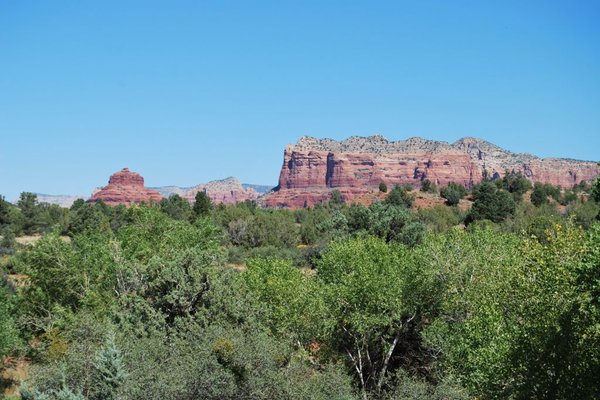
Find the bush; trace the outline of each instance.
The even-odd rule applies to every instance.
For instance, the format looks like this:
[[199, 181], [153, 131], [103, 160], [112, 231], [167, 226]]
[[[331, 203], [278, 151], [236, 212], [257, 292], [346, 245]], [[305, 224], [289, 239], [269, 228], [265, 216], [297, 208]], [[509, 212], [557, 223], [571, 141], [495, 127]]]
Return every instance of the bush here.
[[387, 196], [384, 202], [391, 205], [397, 206], [401, 206], [407, 208], [411, 207], [414, 201], [414, 196], [410, 192], [412, 189], [412, 187], [408, 185], [396, 185], [390, 192]]
[[417, 213], [417, 218], [426, 225], [432, 231], [440, 233], [444, 232], [464, 221], [466, 213], [455, 207], [448, 207], [440, 205], [436, 205], [435, 207], [429, 208], [419, 209]]
[[516, 173], [514, 172], [505, 171], [505, 174], [501, 182], [501, 187], [505, 190], [512, 194], [515, 201], [520, 202], [522, 198], [522, 196], [526, 191], [530, 190], [532, 186], [530, 181], [524, 177], [520, 171]]
[[381, 182], [379, 185], [379, 191], [383, 193], [386, 193], [388, 190], [387, 184], [385, 182]]
[[567, 210], [567, 214], [574, 219], [575, 223], [581, 226], [585, 229], [587, 229], [597, 220], [600, 215], [600, 204], [592, 201], [588, 201], [584, 203], [579, 202], [571, 204]]
[[574, 202], [578, 199], [577, 194], [573, 191], [569, 190], [565, 190], [561, 197], [560, 196], [559, 204], [563, 205], [564, 206]]
[[192, 209], [188, 201], [177, 194], [173, 194], [168, 198], [164, 198], [160, 201], [159, 206], [162, 212], [174, 219], [181, 220], [190, 220], [192, 216]]
[[389, 204], [375, 203], [370, 206], [370, 215], [369, 232], [372, 234], [389, 242], [396, 241], [411, 246], [417, 245], [422, 239], [425, 229], [424, 225], [419, 222], [413, 221], [412, 214], [402, 207]]
[[446, 199], [446, 204], [452, 206], [457, 205], [462, 198], [466, 195], [467, 191], [465, 187], [459, 184], [453, 183], [455, 182], [450, 182], [447, 186], [441, 189], [440, 194], [442, 198]]
[[572, 190], [576, 193], [585, 192], [589, 192], [591, 189], [591, 185], [585, 180], [583, 180], [577, 184], [575, 184], [573, 185]]
[[330, 205], [335, 206], [339, 206], [343, 204], [344, 204], [344, 199], [340, 191], [336, 189], [331, 192], [331, 196], [329, 202]]
[[600, 203], [600, 177], [599, 177], [594, 180], [594, 181], [592, 185], [590, 197], [593, 200], [597, 203]]
[[1, 279], [0, 281], [0, 370], [2, 366], [2, 357], [11, 353], [20, 343], [19, 332], [14, 317], [15, 315], [14, 298], [9, 289]]
[[530, 197], [531, 201], [536, 207], [540, 207], [541, 205], [549, 203], [548, 202], [548, 196], [546, 192], [545, 187], [544, 185], [537, 182], [534, 185], [534, 187]]
[[0, 255], [9, 255], [14, 253], [16, 244], [15, 236], [12, 230], [8, 226], [0, 231], [0, 235], [3, 235], [0, 239]]
[[195, 200], [192, 211], [193, 211], [193, 216], [196, 218], [207, 216], [209, 214], [213, 207], [212, 203], [206, 192], [201, 190], [196, 193]]
[[437, 190], [435, 185], [432, 181], [428, 179], [424, 179], [421, 184], [421, 189], [420, 189], [422, 192], [433, 193]]
[[508, 217], [514, 215], [516, 207], [515, 201], [509, 193], [496, 187], [493, 183], [486, 181], [473, 188], [473, 197], [474, 201], [471, 209], [465, 222], [469, 223], [474, 221], [487, 219], [496, 223], [503, 221]]

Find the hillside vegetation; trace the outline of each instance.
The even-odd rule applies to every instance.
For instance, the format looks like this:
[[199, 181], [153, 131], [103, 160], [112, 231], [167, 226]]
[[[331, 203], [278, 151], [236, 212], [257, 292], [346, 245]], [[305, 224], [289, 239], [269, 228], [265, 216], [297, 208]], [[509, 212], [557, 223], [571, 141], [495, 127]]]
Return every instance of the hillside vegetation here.
[[[27, 364], [27, 374], [3, 374], [2, 386], [8, 398], [44, 400], [167, 399], [600, 399], [600, 184], [599, 180], [566, 190], [546, 185], [532, 185], [519, 174], [507, 174], [503, 180], [486, 180], [469, 191], [456, 183], [438, 189], [429, 182], [421, 188], [379, 186], [381, 191], [372, 205], [346, 204], [338, 191], [324, 204], [296, 211], [260, 208], [252, 202], [216, 207], [200, 193], [192, 205], [175, 194], [157, 204], [113, 207], [76, 201], [70, 209], [39, 203], [33, 194], [23, 193], [15, 206], [0, 198], [2, 281], [0, 285], [0, 354], [4, 371]], [[34, 235], [38, 238], [27, 245], [16, 242], [16, 236]], [[432, 208], [417, 207], [431, 197]]]

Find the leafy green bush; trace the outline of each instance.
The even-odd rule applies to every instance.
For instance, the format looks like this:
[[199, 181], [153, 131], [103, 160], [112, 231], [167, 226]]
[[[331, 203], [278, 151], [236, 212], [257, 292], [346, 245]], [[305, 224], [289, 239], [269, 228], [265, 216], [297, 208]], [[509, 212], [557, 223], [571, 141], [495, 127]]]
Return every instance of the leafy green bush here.
[[3, 356], [8, 355], [16, 349], [20, 343], [20, 337], [14, 317], [16, 313], [15, 304], [15, 299], [8, 288], [3, 281], [0, 280], [0, 362]]
[[520, 171], [516, 173], [514, 172], [505, 171], [504, 176], [501, 181], [501, 187], [505, 190], [512, 194], [515, 201], [519, 203], [522, 199], [523, 194], [532, 188], [531, 182], [523, 176]]
[[389, 193], [384, 201], [387, 204], [395, 206], [399, 206], [407, 208], [411, 207], [414, 201], [414, 196], [410, 192], [412, 189], [412, 187], [408, 185], [396, 185]]
[[435, 185], [432, 181], [428, 179], [424, 179], [421, 183], [421, 189], [419, 189], [423, 192], [431, 193], [435, 193], [437, 190], [436, 186]]
[[497, 189], [495, 185], [489, 182], [484, 182], [473, 187], [473, 204], [465, 222], [470, 223], [474, 221], [486, 219], [496, 223], [500, 222], [513, 215], [516, 209], [516, 205], [511, 195], [507, 192], [503, 190]]
[[459, 184], [453, 182], [449, 182], [448, 185], [441, 189], [440, 194], [442, 198], [446, 199], [446, 204], [452, 206], [457, 205], [462, 198], [468, 193], [465, 187]]
[[419, 209], [417, 213], [417, 218], [427, 226], [432, 231], [440, 233], [445, 232], [449, 229], [462, 223], [466, 217], [466, 213], [455, 207], [448, 207], [439, 205], [434, 207]]

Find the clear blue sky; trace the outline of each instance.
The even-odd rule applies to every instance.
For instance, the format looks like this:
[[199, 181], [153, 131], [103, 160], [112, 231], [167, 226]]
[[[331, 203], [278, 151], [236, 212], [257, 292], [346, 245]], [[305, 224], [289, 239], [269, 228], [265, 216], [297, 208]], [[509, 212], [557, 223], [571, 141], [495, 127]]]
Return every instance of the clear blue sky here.
[[466, 136], [480, 137], [514, 151], [543, 155], [600, 160], [600, 1], [317, 1], [59, 1], [0, 1], [0, 193], [13, 200], [23, 190], [55, 194], [89, 194], [94, 187], [104, 185], [111, 173], [125, 166], [143, 174], [149, 187], [170, 184], [188, 186], [233, 175], [245, 182], [276, 185], [285, 145], [304, 135], [342, 139], [349, 136], [380, 133], [393, 140], [414, 136], [450, 141]]

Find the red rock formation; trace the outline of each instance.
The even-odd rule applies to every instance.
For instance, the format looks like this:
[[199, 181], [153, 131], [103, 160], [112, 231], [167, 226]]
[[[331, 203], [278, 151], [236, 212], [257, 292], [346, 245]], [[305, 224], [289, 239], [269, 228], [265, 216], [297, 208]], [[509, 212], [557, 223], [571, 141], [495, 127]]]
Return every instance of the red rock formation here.
[[208, 196], [214, 204], [233, 204], [249, 200], [253, 201], [258, 199], [258, 192], [254, 189], [250, 187], [246, 188], [241, 184], [239, 180], [233, 177], [230, 177], [226, 179], [211, 181], [205, 184], [200, 184], [193, 187], [186, 187], [188, 188], [173, 186], [159, 187], [153, 188], [160, 192], [162, 196], [167, 197], [176, 194], [184, 198], [193, 204], [196, 194], [200, 191], [205, 191]]
[[345, 200], [350, 201], [377, 188], [381, 181], [390, 186], [397, 184], [411, 184], [417, 187], [426, 177], [440, 187], [452, 181], [469, 187], [481, 180], [485, 169], [490, 176], [501, 176], [506, 172], [522, 172], [529, 180], [570, 187], [582, 180], [590, 181], [600, 173], [600, 169], [595, 163], [561, 159], [541, 159], [532, 155], [511, 153], [485, 141], [471, 138], [464, 138], [452, 144], [415, 138], [391, 143], [381, 136], [366, 137], [352, 137], [341, 142], [326, 139], [320, 140], [304, 136], [296, 145], [287, 146], [284, 153], [284, 160], [277, 189], [265, 197], [264, 204], [271, 207], [290, 207], [295, 208], [312, 205], [329, 199], [334, 189], [340, 190]]
[[144, 202], [148, 203], [159, 202], [162, 197], [158, 191], [144, 188], [144, 178], [137, 173], [129, 171], [128, 167], [121, 170], [115, 173], [109, 178], [109, 184], [94, 193], [88, 202], [94, 202], [100, 200], [111, 206], [121, 205], [119, 204], [128, 205]]
[[248, 188], [244, 188], [240, 182], [235, 177], [230, 177], [222, 180], [212, 181], [206, 184], [199, 185], [186, 190], [183, 197], [194, 203], [196, 194], [200, 191], [205, 191], [208, 196], [214, 204], [233, 204], [249, 200], [257, 200], [258, 194], [254, 189]]

